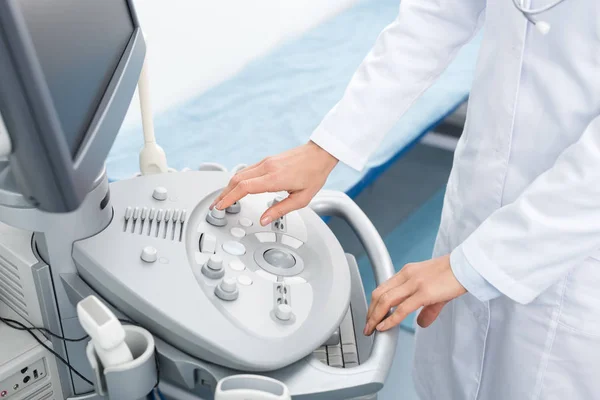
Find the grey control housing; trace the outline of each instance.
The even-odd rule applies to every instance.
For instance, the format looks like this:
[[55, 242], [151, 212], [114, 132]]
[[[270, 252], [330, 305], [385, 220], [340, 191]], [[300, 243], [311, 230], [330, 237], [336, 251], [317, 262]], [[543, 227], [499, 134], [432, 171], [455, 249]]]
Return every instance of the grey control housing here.
[[[228, 183], [230, 175], [224, 172], [186, 172], [175, 174], [151, 175], [111, 184], [114, 217], [107, 229], [92, 237], [76, 242], [73, 249], [73, 258], [82, 277], [106, 299], [157, 336], [195, 357], [227, 367], [248, 371], [271, 371], [288, 365], [305, 357], [326, 341], [340, 324], [350, 301], [350, 272], [344, 252], [334, 235], [318, 215], [308, 208], [286, 215], [286, 232], [273, 231], [272, 226], [261, 227], [259, 218], [273, 198], [272, 194], [248, 196], [239, 202], [239, 208], [227, 213], [217, 226], [211, 223], [209, 206], [220, 191]], [[224, 277], [215, 279], [202, 272], [211, 256], [216, 254], [223, 259]], [[269, 264], [269, 250], [293, 256], [295, 263], [293, 267]], [[135, 218], [135, 212], [127, 219], [127, 210], [141, 210], [145, 208], [160, 210], [152, 221]], [[214, 252], [200, 252], [200, 237], [206, 234], [211, 235], [217, 240]], [[140, 254], [147, 245], [157, 249], [158, 261], [150, 264], [140, 259]], [[292, 307], [293, 318], [283, 320], [274, 316], [278, 303]], [[238, 283], [235, 294], [222, 292], [219, 287], [223, 279], [234, 279]], [[167, 200], [159, 201], [152, 196], [156, 187], [164, 187], [169, 194]], [[187, 209], [187, 219], [183, 221], [166, 218]], [[232, 228], [243, 229], [243, 238], [232, 235]], [[239, 224], [242, 217], [253, 222], [249, 227]]]

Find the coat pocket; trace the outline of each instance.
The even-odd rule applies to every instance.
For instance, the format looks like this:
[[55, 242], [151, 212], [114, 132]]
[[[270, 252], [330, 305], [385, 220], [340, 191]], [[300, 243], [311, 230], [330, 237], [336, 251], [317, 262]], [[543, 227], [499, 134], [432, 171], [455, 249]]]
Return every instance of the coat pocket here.
[[588, 335], [597, 336], [600, 338], [600, 260], [594, 257], [590, 257], [581, 264], [573, 269], [567, 278], [560, 318], [559, 322], [575, 331]]

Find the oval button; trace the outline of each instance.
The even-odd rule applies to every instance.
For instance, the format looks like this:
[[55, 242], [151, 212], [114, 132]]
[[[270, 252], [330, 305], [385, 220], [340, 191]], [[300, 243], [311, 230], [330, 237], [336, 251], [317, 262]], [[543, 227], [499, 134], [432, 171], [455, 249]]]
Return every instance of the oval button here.
[[234, 241], [226, 241], [228, 242], [224, 242], [222, 246], [223, 250], [229, 254], [236, 256], [240, 256], [245, 254], [246, 250], [245, 246], [242, 244], [238, 242]]

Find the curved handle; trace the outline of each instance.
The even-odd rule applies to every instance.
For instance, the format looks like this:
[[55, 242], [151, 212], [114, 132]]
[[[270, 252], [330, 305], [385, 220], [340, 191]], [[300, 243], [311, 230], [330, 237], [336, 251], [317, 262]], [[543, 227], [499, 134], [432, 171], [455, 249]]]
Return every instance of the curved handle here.
[[[345, 220], [350, 226], [361, 242], [365, 249], [372, 266], [377, 285], [381, 284], [393, 276], [395, 272], [391, 258], [383, 241], [376, 228], [356, 203], [349, 198], [345, 193], [334, 191], [325, 190], [316, 195], [309, 207], [321, 216], [336, 216]], [[329, 372], [338, 376], [346, 374], [356, 379], [364, 372], [365, 381], [372, 378], [383, 383], [391, 366], [395, 353], [398, 336], [397, 327], [385, 332], [376, 332], [372, 351], [368, 360], [357, 367], [343, 370], [337, 368], [325, 367], [330, 370]]]

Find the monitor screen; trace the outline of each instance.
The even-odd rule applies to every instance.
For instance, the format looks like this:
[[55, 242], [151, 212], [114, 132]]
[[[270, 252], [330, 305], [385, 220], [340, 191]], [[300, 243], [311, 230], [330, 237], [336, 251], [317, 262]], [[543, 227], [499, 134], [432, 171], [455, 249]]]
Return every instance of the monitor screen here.
[[134, 31], [134, 24], [126, 0], [19, 0], [19, 4], [48, 88], [66, 141], [69, 147], [72, 157], [76, 156], [108, 85]]

